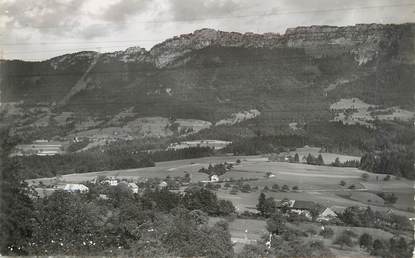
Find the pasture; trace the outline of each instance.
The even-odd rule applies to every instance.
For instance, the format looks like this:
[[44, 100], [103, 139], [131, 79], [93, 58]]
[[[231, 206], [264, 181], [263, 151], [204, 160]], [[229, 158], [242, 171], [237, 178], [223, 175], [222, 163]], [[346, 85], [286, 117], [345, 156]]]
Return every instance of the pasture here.
[[[209, 157], [185, 160], [180, 160], [156, 163], [156, 167], [121, 170], [105, 171], [64, 175], [59, 179], [60, 183], [80, 183], [94, 179], [97, 175], [137, 180], [156, 177], [160, 178], [182, 176], [187, 172], [191, 175], [191, 182], [197, 182], [208, 179], [208, 175], [198, 172], [200, 168], [213, 164], [228, 162], [236, 163], [237, 158], [241, 160], [241, 164], [235, 164], [233, 169], [219, 178], [224, 181], [232, 180], [231, 184], [235, 184], [237, 179], [255, 179], [255, 181], [245, 181], [252, 187], [258, 186], [259, 190], [246, 193], [231, 194], [229, 189], [224, 189], [224, 183], [219, 183], [223, 186], [216, 192], [219, 198], [231, 200], [239, 211], [254, 210], [260, 193], [266, 185], [271, 189], [272, 185], [277, 184], [281, 187], [286, 184], [291, 191], [283, 192], [267, 192], [266, 196], [271, 196], [280, 201], [285, 198], [298, 200], [313, 201], [328, 207], [335, 206], [340, 209], [355, 205], [360, 206], [370, 206], [375, 210], [386, 211], [392, 208], [395, 213], [410, 217], [415, 217], [407, 209], [413, 207], [413, 181], [393, 177], [388, 181], [383, 180], [384, 176], [363, 171], [356, 168], [349, 168], [309, 165], [301, 163], [271, 162], [264, 156], [215, 156]], [[393, 192], [400, 198], [394, 207], [384, 205], [380, 199], [373, 193], [378, 191]], [[30, 184], [38, 184], [40, 180], [45, 184], [56, 184], [56, 178], [43, 178], [39, 179], [29, 180]], [[361, 178], [364, 173], [369, 174], [367, 179]], [[297, 186], [298, 190], [293, 191], [292, 186]], [[339, 181], [344, 181], [345, 185], [341, 186]], [[267, 177], [267, 173], [271, 173], [272, 177]], [[348, 188], [353, 185], [353, 189]]]

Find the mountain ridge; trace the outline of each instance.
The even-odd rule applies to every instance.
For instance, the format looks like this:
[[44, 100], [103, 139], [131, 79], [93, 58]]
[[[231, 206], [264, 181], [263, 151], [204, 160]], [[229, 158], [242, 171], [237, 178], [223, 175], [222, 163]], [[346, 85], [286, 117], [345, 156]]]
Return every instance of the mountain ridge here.
[[[316, 35], [320, 35], [319, 37], [330, 35], [341, 34], [350, 36], [353, 31], [356, 33], [383, 32], [387, 30], [393, 30], [399, 27], [409, 29], [415, 32], [415, 23], [388, 24], [369, 23], [371, 24], [359, 24], [343, 26], [321, 25], [300, 26], [289, 28], [283, 34], [272, 32], [259, 33], [247, 32], [243, 33], [239, 32], [225, 31], [218, 30], [211, 28], [202, 28], [190, 33], [182, 34], [178, 36], [174, 36], [156, 44], [148, 50], [139, 46], [131, 46], [124, 50], [120, 50], [112, 52], [106, 52], [101, 54], [113, 54], [121, 52], [127, 53], [136, 50], [141, 53], [147, 53], [154, 56], [160, 49], [173, 43], [177, 45], [176, 41], [180, 41], [181, 45], [186, 45], [184, 41], [192, 42], [196, 42], [196, 49], [213, 45], [217, 45], [225, 47], [275, 47], [282, 46], [281, 44], [287, 44], [287, 40], [298, 38], [299, 35], [305, 38], [308, 36], [316, 37]], [[16, 61], [33, 62], [35, 63], [48, 61], [56, 58], [60, 58], [69, 55], [76, 55], [80, 53], [99, 53], [95, 51], [78, 51], [80, 52], [69, 53], [38, 61], [29, 61], [18, 59], [1, 59], [1, 61]], [[202, 43], [197, 41], [202, 39]]]
[[[337, 117], [330, 109], [330, 105], [344, 99], [358, 98], [368, 104], [377, 106], [382, 110], [392, 107], [413, 110], [413, 103], [415, 72], [415, 23], [396, 25], [368, 24], [341, 27], [331, 26], [312, 26], [287, 29], [286, 34], [266, 33], [262, 34], [227, 32], [210, 29], [202, 29], [165, 40], [148, 50], [138, 47], [130, 47], [123, 51], [104, 53], [85, 51], [55, 57], [41, 62], [5, 61], [1, 63], [1, 103], [14, 103], [24, 110], [44, 108], [57, 115], [66, 112], [73, 112], [77, 122], [92, 118], [109, 121], [123, 110], [132, 109], [137, 117], [163, 117], [177, 119], [196, 119], [215, 123], [239, 113], [254, 109], [262, 114], [255, 118], [256, 126], [278, 131], [292, 123], [304, 124], [308, 121], [319, 120], [329, 121]], [[47, 115], [41, 113], [25, 119], [17, 119], [23, 126], [30, 126], [33, 121]]]

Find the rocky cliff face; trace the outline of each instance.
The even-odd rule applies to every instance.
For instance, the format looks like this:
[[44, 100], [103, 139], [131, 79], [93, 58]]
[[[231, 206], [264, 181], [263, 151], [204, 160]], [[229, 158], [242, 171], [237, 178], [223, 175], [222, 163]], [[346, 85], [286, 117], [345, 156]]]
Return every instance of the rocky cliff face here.
[[[269, 48], [267, 49], [280, 48], [301, 48], [305, 49], [316, 56], [321, 56], [327, 54], [333, 54], [333, 49], [338, 50], [334, 53], [341, 54], [349, 52], [354, 54], [358, 63], [362, 64], [373, 59], [378, 52], [391, 50], [389, 49], [397, 46], [401, 57], [414, 52], [415, 28], [415, 24], [393, 25], [367, 24], [359, 24], [355, 26], [338, 27], [332, 26], [320, 26], [300, 27], [287, 29], [286, 33], [283, 35], [272, 33], [261, 34], [249, 33], [224, 32], [211, 29], [206, 29], [198, 30], [192, 33], [175, 37], [153, 47], [150, 52], [157, 67], [164, 67], [172, 63], [178, 58], [192, 51], [214, 46], [215, 47]], [[407, 60], [413, 60], [408, 57]]]
[[283, 37], [278, 34], [269, 33], [263, 34], [245, 33], [245, 34], [233, 32], [226, 32], [209, 29], [201, 29], [189, 34], [182, 35], [165, 41], [164, 42], [153, 47], [150, 52], [155, 61], [156, 66], [160, 68], [172, 63], [178, 58], [192, 51], [202, 49], [208, 47], [231, 47], [254, 48], [262, 47], [271, 48], [279, 46]]

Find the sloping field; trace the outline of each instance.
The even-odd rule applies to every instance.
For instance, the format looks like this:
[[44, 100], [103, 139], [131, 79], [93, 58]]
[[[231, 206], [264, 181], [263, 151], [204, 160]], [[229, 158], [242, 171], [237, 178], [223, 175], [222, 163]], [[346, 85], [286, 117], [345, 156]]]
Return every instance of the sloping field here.
[[[203, 180], [207, 180], [208, 176], [205, 174], [199, 173], [198, 170], [203, 167], [208, 167], [209, 164], [214, 164], [226, 162], [236, 162], [237, 159], [245, 160], [247, 162], [253, 162], [249, 160], [263, 160], [264, 163], [266, 159], [260, 156], [216, 156], [212, 157], [209, 157], [193, 159], [169, 161], [165, 162], [157, 162], [155, 167], [120, 170], [103, 171], [75, 174], [62, 175], [62, 180], [66, 182], [79, 183], [94, 179], [97, 175], [108, 176], [115, 176], [119, 178], [129, 178], [133, 179], [144, 178], [156, 178], [154, 177], [164, 178], [169, 175], [172, 177], [177, 176], [182, 176], [185, 171], [191, 174], [192, 178], [191, 177], [192, 182], [197, 182]], [[47, 183], [51, 182], [56, 178], [41, 178], [37, 179], [29, 180], [29, 183], [43, 181], [41, 182]]]
[[[258, 186], [259, 190], [248, 193], [229, 194], [230, 189], [220, 189], [216, 194], [221, 198], [231, 200], [239, 211], [254, 210], [261, 190], [267, 185], [270, 189], [274, 183], [282, 187], [285, 183], [291, 190], [293, 186], [298, 186], [298, 191], [280, 192], [267, 192], [267, 195], [279, 200], [286, 198], [290, 199], [314, 201], [329, 207], [334, 206], [345, 208], [353, 205], [364, 206], [370, 205], [375, 210], [385, 211], [391, 209], [380, 202], [368, 203], [368, 194], [374, 197], [371, 193], [381, 189], [398, 194], [405, 194], [406, 198], [398, 201], [400, 210], [392, 208], [396, 213], [410, 217], [415, 217], [412, 213], [407, 211], [407, 207], [414, 206], [407, 194], [414, 194], [413, 182], [405, 179], [396, 180], [393, 176], [390, 181], [383, 181], [384, 175], [370, 173], [354, 168], [343, 168], [292, 163], [267, 161], [267, 158], [260, 156], [217, 156], [203, 158], [162, 162], [157, 163], [155, 167], [123, 170], [105, 171], [77, 174], [70, 174], [62, 176], [62, 182], [78, 183], [90, 180], [99, 175], [108, 176], [115, 176], [119, 178], [138, 179], [159, 177], [159, 178], [182, 176], [186, 170], [191, 176], [191, 182], [197, 182], [208, 179], [207, 175], [198, 172], [200, 168], [213, 164], [228, 162], [234, 162], [238, 159], [242, 160], [241, 164], [235, 165], [234, 169], [221, 176], [222, 181], [230, 179], [236, 180], [252, 178], [256, 181], [247, 181], [251, 187]], [[42, 178], [28, 181], [35, 183], [41, 181], [46, 184], [55, 182], [55, 178]], [[370, 176], [367, 180], [363, 180], [361, 176], [364, 172]], [[357, 198], [343, 197], [344, 192]], [[267, 172], [272, 173], [273, 177], [266, 177]], [[345, 186], [340, 186], [340, 181], [345, 181]], [[354, 189], [348, 189], [350, 185], [354, 185]]]

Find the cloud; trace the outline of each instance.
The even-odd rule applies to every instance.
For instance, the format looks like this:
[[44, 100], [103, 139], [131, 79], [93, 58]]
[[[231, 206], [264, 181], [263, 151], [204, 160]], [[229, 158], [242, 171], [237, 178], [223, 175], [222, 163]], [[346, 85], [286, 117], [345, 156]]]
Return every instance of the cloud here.
[[103, 13], [100, 18], [106, 21], [108, 21], [116, 24], [123, 23], [131, 16], [133, 16], [145, 12], [151, 0], [121, 0], [109, 6]]
[[124, 29], [126, 20], [130, 17], [144, 12], [152, 0], [124, 0], [106, 1], [84, 0], [0, 0], [0, 9], [5, 11], [0, 14], [0, 21], [3, 25], [4, 29], [15, 35], [21, 34], [29, 30], [42, 34], [62, 36], [81, 37], [85, 39], [91, 39], [95, 37], [104, 36], [115, 30]]
[[169, 10], [175, 20], [190, 20], [195, 19], [214, 18], [223, 15], [232, 13], [236, 9], [238, 8], [240, 4], [232, 0], [169, 0], [170, 10]]
[[92, 39], [98, 37], [104, 36], [109, 33], [109, 29], [107, 25], [103, 24], [92, 24], [82, 28], [79, 32], [80, 36], [85, 39]]
[[3, 2], [1, 9], [8, 11], [2, 14], [7, 17], [6, 27], [13, 28], [33, 28], [45, 33], [56, 34], [63, 34], [67, 31], [72, 29], [80, 25], [79, 18], [84, 0], [32, 0], [22, 1], [14, 0], [16, 1]]

